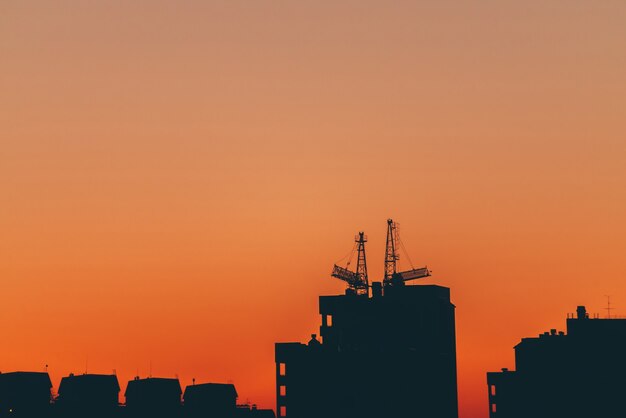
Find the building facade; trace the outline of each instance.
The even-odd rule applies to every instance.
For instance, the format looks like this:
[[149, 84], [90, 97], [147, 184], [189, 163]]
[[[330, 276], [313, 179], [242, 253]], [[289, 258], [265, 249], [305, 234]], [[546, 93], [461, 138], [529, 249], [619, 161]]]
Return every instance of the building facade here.
[[626, 415], [626, 405], [623, 400], [626, 392], [626, 355], [626, 319], [590, 318], [584, 306], [578, 306], [576, 315], [569, 315], [567, 321], [567, 332], [558, 332], [553, 329], [536, 337], [524, 338], [515, 347], [515, 371], [504, 370], [487, 373], [490, 418], [553, 417], [609, 417]]
[[308, 344], [292, 343], [277, 343], [275, 349], [276, 375], [277, 416], [284, 418], [335, 417], [405, 417], [454, 418], [458, 416], [457, 395], [455, 325], [455, 307], [450, 301], [450, 292], [448, 288], [432, 285], [381, 286], [374, 282], [372, 295], [357, 295], [349, 291], [344, 295], [319, 297], [319, 311], [321, 315], [320, 340], [314, 334]]

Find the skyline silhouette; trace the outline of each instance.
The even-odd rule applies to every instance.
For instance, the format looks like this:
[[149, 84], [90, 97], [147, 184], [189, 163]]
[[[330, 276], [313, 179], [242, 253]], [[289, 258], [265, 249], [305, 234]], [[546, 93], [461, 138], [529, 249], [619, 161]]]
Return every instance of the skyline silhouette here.
[[[414, 416], [457, 418], [457, 397], [454, 310], [449, 298], [449, 289], [431, 285], [394, 285], [390, 283], [384, 287], [374, 281], [372, 294], [356, 295], [349, 286], [344, 295], [319, 296], [322, 342], [313, 333], [308, 343], [276, 343], [276, 411], [279, 418]], [[625, 373], [626, 320], [610, 314], [609, 304], [607, 318], [589, 314], [584, 306], [578, 306], [576, 313], [567, 315], [567, 333], [553, 329], [531, 338], [523, 338], [515, 347], [516, 370], [504, 368], [499, 372], [487, 372], [486, 401], [491, 418], [552, 417], [565, 415], [573, 417], [605, 416], [619, 414], [624, 386], [621, 377]], [[48, 372], [17, 372], [0, 373], [0, 416], [57, 418], [91, 416], [104, 418], [146, 416], [160, 418], [196, 417], [235, 418], [268, 418], [274, 416], [274, 411], [238, 403], [238, 394], [233, 384], [193, 382], [182, 391], [178, 378], [136, 377], [129, 381], [124, 392], [125, 402], [119, 403], [120, 386], [116, 375], [81, 374], [64, 376], [55, 396]], [[442, 310], [444, 300], [450, 309], [449, 315]]]
[[[428, 267], [415, 268], [405, 250], [411, 269], [402, 271], [397, 266], [405, 247], [396, 222], [387, 219], [384, 275], [380, 281], [369, 280], [366, 250], [367, 237], [363, 231], [355, 235], [353, 251], [343, 259], [345, 268], [335, 264], [330, 275], [346, 284], [344, 295], [319, 296], [320, 338], [314, 333], [308, 343], [280, 342], [275, 343], [275, 416], [279, 418], [353, 418], [400, 417], [459, 418], [458, 396], [455, 305], [450, 302], [450, 288], [429, 284], [411, 284], [414, 280], [431, 278]], [[623, 389], [619, 379], [625, 373], [626, 321], [612, 314], [613, 308], [607, 295], [607, 318], [589, 314], [582, 304], [567, 319], [567, 333], [552, 329], [536, 338], [524, 338], [515, 347], [516, 371], [503, 368], [501, 372], [487, 372], [488, 395], [486, 399], [490, 418], [519, 418], [531, 415], [546, 418], [563, 415], [581, 417], [618, 414], [621, 409], [620, 394]], [[135, 377], [125, 386], [123, 404], [119, 399], [121, 388], [116, 374], [71, 374], [62, 378], [56, 394], [47, 372], [0, 372], [0, 416], [65, 418], [91, 416], [104, 418], [146, 416], [158, 418], [196, 417], [271, 417], [274, 411], [238, 403], [239, 394], [232, 383], [193, 383], [182, 390], [179, 378]]]

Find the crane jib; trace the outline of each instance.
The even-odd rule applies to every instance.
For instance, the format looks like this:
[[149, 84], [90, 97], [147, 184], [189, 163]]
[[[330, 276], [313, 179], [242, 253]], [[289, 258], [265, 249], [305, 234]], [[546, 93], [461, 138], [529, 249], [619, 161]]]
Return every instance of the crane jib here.
[[430, 271], [425, 267], [421, 268], [420, 268], [402, 272], [397, 273], [403, 281], [413, 280], [430, 276]]
[[355, 283], [359, 282], [359, 278], [358, 274], [340, 266], [334, 265], [333, 270], [331, 276], [345, 281], [349, 283]]

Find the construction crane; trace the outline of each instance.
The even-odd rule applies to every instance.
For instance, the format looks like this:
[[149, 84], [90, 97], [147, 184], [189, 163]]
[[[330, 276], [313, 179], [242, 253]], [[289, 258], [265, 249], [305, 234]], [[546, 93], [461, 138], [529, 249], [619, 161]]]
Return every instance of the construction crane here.
[[[331, 276], [344, 281], [348, 284], [348, 288], [358, 295], [363, 295], [367, 296], [369, 293], [369, 285], [365, 249], [365, 243], [367, 242], [367, 238], [364, 234], [364, 232], [359, 232], [357, 236], [355, 236], [355, 244], [346, 267], [341, 267], [335, 264], [332, 271]], [[356, 271], [351, 271], [349, 268], [351, 260], [355, 250], [357, 251], [357, 266]]]
[[[399, 260], [398, 247], [405, 249], [399, 237], [397, 224], [391, 219], [387, 219], [387, 233], [385, 259], [385, 268], [384, 285], [388, 285], [403, 286], [405, 282], [430, 276], [430, 272], [427, 267], [417, 268], [413, 268], [412, 263], [411, 264], [412, 269], [401, 272], [397, 272], [397, 261]], [[410, 260], [407, 254], [407, 259]]]

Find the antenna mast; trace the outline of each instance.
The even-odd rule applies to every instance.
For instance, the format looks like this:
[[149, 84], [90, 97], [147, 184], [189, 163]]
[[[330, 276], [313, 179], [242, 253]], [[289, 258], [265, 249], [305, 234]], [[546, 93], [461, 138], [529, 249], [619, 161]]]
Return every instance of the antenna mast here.
[[610, 296], [611, 295], [606, 295], [607, 301], [607, 308], [604, 309], [607, 311], [607, 319], [611, 319], [611, 311], [614, 309], [611, 307]]

